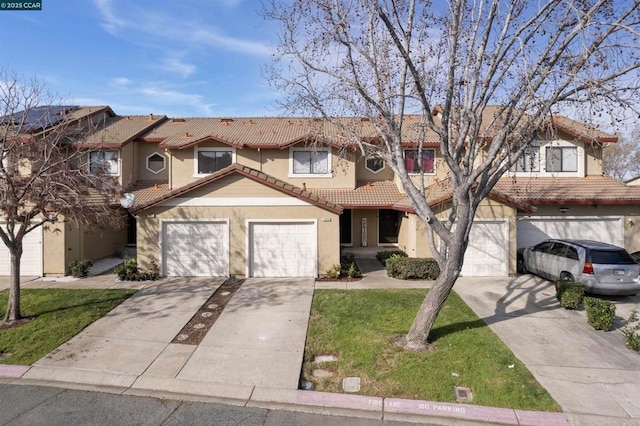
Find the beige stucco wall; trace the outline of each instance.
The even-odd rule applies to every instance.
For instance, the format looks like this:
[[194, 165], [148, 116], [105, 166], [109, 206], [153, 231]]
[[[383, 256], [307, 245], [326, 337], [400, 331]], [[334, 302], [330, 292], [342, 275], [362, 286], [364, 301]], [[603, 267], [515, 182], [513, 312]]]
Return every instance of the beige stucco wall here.
[[120, 155], [120, 172], [119, 181], [120, 185], [126, 187], [133, 183], [136, 179], [135, 172], [137, 168], [137, 157], [135, 152], [135, 148], [134, 144], [130, 143], [121, 148]]
[[603, 171], [602, 154], [602, 148], [596, 145], [585, 144], [585, 175], [602, 175]]
[[[308, 188], [355, 188], [355, 166], [352, 161], [353, 153], [340, 154], [336, 149], [331, 148], [331, 163], [332, 177], [325, 178], [319, 177], [294, 177], [289, 175], [289, 149], [262, 149], [244, 148], [235, 150], [237, 163], [256, 169], [276, 178], [300, 187], [304, 184]], [[172, 186], [176, 188], [186, 185], [198, 179], [194, 174], [194, 164], [195, 148], [188, 148], [181, 150], [171, 150], [172, 160]], [[197, 145], [202, 147], [229, 148], [225, 144], [214, 142], [208, 142]]]
[[[378, 237], [378, 209], [358, 209], [353, 211], [352, 221], [353, 237], [352, 236], [353, 247], [378, 247], [377, 239]], [[367, 245], [363, 246], [362, 241], [362, 222], [363, 218], [367, 218]]]
[[67, 249], [65, 245], [65, 238], [67, 234], [67, 227], [64, 222], [59, 222], [54, 224], [50, 223], [43, 225], [43, 276], [62, 276], [66, 275], [67, 256]]
[[[339, 215], [312, 205], [293, 206], [289, 205], [266, 206], [262, 205], [244, 206], [212, 206], [181, 207], [160, 206], [141, 213], [138, 217], [137, 236], [137, 248], [139, 265], [148, 268], [152, 259], [161, 264], [160, 242], [162, 221], [180, 219], [224, 219], [229, 221], [230, 275], [245, 276], [247, 269], [247, 220], [314, 220], [317, 225], [317, 234], [318, 273], [322, 275], [333, 265], [339, 262]], [[237, 197], [248, 203], [252, 197], [288, 197], [283, 193], [251, 180], [235, 175], [220, 180], [189, 194], [200, 199], [213, 199], [223, 197]]]
[[[160, 149], [157, 143], [138, 142], [135, 146], [136, 166], [136, 179], [144, 181], [167, 181], [169, 173], [168, 155], [165, 153], [164, 149]], [[162, 171], [156, 174], [147, 169], [147, 158], [154, 153], [157, 153], [165, 158], [165, 169]]]
[[356, 173], [356, 180], [370, 181], [383, 180], [391, 180], [394, 178], [394, 174], [390, 167], [385, 164], [384, 168], [380, 170], [376, 173], [370, 171], [366, 167], [365, 157], [360, 154], [362, 153], [358, 152], [353, 154], [356, 159], [355, 165]]

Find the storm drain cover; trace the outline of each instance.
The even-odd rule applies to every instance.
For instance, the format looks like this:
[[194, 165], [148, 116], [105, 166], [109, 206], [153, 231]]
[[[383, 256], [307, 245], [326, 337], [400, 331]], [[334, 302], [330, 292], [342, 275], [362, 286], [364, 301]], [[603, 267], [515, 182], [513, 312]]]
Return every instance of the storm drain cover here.
[[472, 392], [470, 388], [462, 387], [456, 387], [458, 386], [454, 387], [454, 388], [456, 400], [458, 402], [471, 402], [472, 400]]

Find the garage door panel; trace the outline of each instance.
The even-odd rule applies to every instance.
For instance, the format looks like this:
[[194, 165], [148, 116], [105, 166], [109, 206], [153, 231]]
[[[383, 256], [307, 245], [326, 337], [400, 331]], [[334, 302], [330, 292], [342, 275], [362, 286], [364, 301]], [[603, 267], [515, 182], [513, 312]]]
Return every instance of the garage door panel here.
[[518, 234], [517, 243], [518, 247], [527, 247], [535, 245], [544, 240], [549, 238], [572, 239], [587, 239], [599, 241], [620, 246], [624, 246], [624, 229], [622, 217], [603, 217], [599, 218], [589, 217], [579, 218], [581, 217], [541, 217], [539, 218], [523, 218], [518, 221], [517, 234]]
[[304, 222], [300, 223], [250, 223], [250, 275], [256, 277], [298, 277], [315, 276], [316, 254], [316, 228], [314, 222]]
[[177, 222], [165, 224], [165, 239], [164, 243], [165, 263], [165, 275], [170, 276], [228, 276], [229, 269], [228, 224], [224, 222]]
[[[21, 259], [21, 276], [42, 276], [43, 272], [42, 241], [42, 226], [28, 233], [24, 236], [23, 243], [23, 253]], [[0, 242], [0, 275], [6, 276], [10, 275], [10, 254], [4, 243]]]
[[507, 276], [507, 253], [508, 243], [505, 229], [506, 225], [505, 222], [475, 222], [470, 232], [469, 241], [461, 273], [464, 276]]

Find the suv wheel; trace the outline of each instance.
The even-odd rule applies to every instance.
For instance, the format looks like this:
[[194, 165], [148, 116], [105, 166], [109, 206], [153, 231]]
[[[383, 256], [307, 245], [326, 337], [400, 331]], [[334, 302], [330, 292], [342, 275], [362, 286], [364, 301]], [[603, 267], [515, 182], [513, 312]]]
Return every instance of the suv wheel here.
[[567, 281], [574, 281], [574, 278], [572, 274], [570, 273], [565, 271], [560, 274], [560, 280]]
[[524, 257], [520, 255], [520, 256], [517, 257], [517, 272], [521, 274], [525, 274], [529, 273], [529, 272], [526, 267], [525, 260], [524, 262]]

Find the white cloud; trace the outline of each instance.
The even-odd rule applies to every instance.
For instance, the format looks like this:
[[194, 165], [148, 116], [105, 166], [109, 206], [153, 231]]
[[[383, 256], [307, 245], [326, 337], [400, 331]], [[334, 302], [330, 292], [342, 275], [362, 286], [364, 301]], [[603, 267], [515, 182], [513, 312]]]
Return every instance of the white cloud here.
[[[247, 55], [270, 55], [267, 43], [229, 36], [214, 28], [211, 23], [201, 21], [199, 16], [183, 18], [178, 26], [175, 17], [153, 10], [136, 7], [135, 3], [122, 3], [123, 9], [117, 10], [116, 3], [111, 0], [93, 0], [101, 16], [103, 28], [111, 35], [120, 36], [123, 31], [128, 31], [127, 39], [135, 39], [136, 35], [142, 37], [141, 44], [147, 38], [154, 40], [159, 37], [174, 43], [180, 47], [191, 46], [195, 43], [218, 48]], [[236, 6], [241, 2], [237, 0], [223, 0], [224, 5]]]
[[114, 77], [116, 78], [112, 78], [110, 82], [112, 87], [120, 88], [131, 85], [133, 82], [129, 79], [125, 77]]
[[117, 35], [119, 30], [129, 25], [126, 20], [119, 18], [116, 14], [113, 9], [113, 5], [112, 0], [94, 0], [94, 3], [98, 9], [103, 19], [102, 26], [106, 31], [112, 35]]
[[166, 71], [173, 73], [177, 73], [183, 77], [187, 77], [192, 74], [197, 70], [197, 66], [185, 62], [176, 57], [166, 57], [162, 62], [162, 68]]

